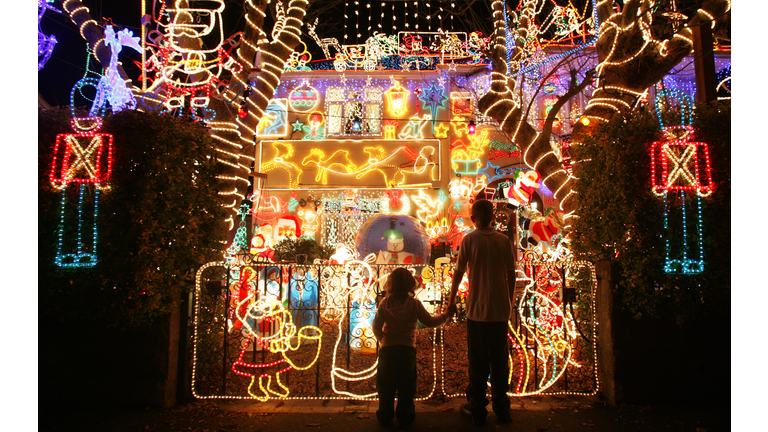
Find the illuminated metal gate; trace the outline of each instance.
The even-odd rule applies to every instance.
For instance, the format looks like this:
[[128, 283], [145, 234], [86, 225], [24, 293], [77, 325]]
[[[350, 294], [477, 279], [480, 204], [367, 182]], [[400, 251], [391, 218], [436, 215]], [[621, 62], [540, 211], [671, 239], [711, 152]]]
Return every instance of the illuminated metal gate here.
[[[370, 265], [356, 261], [345, 265], [307, 265], [258, 263], [228, 266], [222, 262], [206, 264], [198, 271], [195, 294], [194, 338], [192, 361], [192, 392], [198, 398], [240, 398], [264, 401], [275, 398], [376, 399], [375, 385], [378, 345], [369, 327], [378, 303], [383, 296], [383, 279], [396, 265]], [[518, 317], [510, 328], [511, 397], [540, 393], [595, 394], [597, 383], [594, 296], [596, 279], [590, 263], [540, 264], [521, 267], [529, 275], [518, 297]], [[440, 391], [449, 396], [463, 395], [467, 383], [466, 324], [460, 297], [459, 312], [452, 322], [439, 329], [418, 329], [417, 334], [417, 399], [425, 399]], [[450, 287], [452, 267], [407, 266], [422, 279], [424, 288], [416, 294], [431, 313], [438, 313]]]

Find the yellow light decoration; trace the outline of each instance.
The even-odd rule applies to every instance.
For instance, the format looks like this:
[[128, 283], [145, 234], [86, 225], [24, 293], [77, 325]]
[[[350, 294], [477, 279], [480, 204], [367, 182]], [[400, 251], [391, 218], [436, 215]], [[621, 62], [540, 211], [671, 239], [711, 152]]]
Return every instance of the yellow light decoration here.
[[451, 226], [446, 217], [442, 217], [439, 221], [436, 220], [427, 222], [426, 231], [431, 241], [435, 242], [442, 236], [446, 236], [449, 234]]
[[400, 139], [411, 139], [420, 140], [424, 139], [423, 131], [423, 127], [430, 122], [432, 118], [430, 114], [424, 114], [423, 118], [420, 119], [417, 114], [412, 117], [400, 133], [399, 136]]
[[455, 135], [460, 138], [465, 135], [469, 136], [468, 121], [464, 117], [460, 116], [454, 116], [451, 121], [451, 123]]
[[414, 160], [413, 169], [405, 168], [400, 169], [395, 175], [396, 178], [402, 178], [396, 182], [397, 187], [417, 186], [421, 185], [432, 186], [424, 183], [412, 183], [408, 182], [408, 177], [412, 175], [422, 175], [428, 170], [430, 170], [430, 181], [433, 182], [437, 180], [440, 175], [439, 170], [439, 166], [435, 163], [431, 161], [431, 157], [435, 152], [435, 148], [431, 146], [425, 146], [421, 148], [418, 156]]
[[322, 181], [322, 184], [327, 184], [327, 179], [328, 171], [333, 169], [333, 167], [338, 167], [349, 174], [355, 171], [357, 167], [349, 158], [349, 151], [344, 149], [337, 150], [326, 159], [324, 151], [316, 148], [311, 150], [309, 155], [302, 160], [302, 165], [314, 164], [318, 168], [318, 172], [314, 181]]
[[[242, 305], [250, 303], [256, 295], [252, 292], [249, 296], [239, 303], [236, 309], [236, 316], [246, 330], [250, 337], [254, 338], [255, 342], [272, 353], [281, 355], [281, 359], [270, 363], [257, 364], [243, 362], [243, 357], [251, 342], [250, 338], [241, 351], [240, 356], [232, 366], [233, 371], [238, 374], [251, 377], [248, 393], [254, 398], [263, 402], [267, 401], [271, 395], [281, 399], [286, 399], [291, 391], [280, 380], [281, 374], [291, 370], [306, 370], [313, 366], [319, 357], [321, 349], [323, 332], [316, 326], [306, 325], [297, 330], [290, 313], [283, 305], [273, 298], [266, 296], [259, 299], [246, 308], [241, 308]], [[315, 357], [306, 365], [300, 366], [293, 362], [289, 353], [301, 349], [315, 349]], [[249, 320], [253, 320], [272, 323], [277, 330], [274, 334], [264, 337], [258, 336], [257, 330], [250, 326]], [[250, 374], [237, 369], [244, 368], [260, 370], [274, 366], [278, 367], [278, 371], [274, 372], [275, 381], [282, 392], [270, 389], [272, 373], [256, 373]], [[253, 386], [257, 377], [262, 394], [258, 395], [253, 393]], [[316, 346], [302, 344], [303, 340], [317, 341]]]
[[396, 136], [396, 130], [399, 125], [399, 121], [395, 120], [384, 120], [383, 123], [383, 130], [384, 134], [383, 139], [388, 140], [393, 140], [397, 139]]
[[435, 128], [435, 132], [434, 137], [437, 138], [448, 138], [447, 134], [449, 129], [448, 126], [444, 125], [443, 123], [439, 123]]
[[299, 166], [289, 160], [294, 154], [294, 149], [291, 144], [280, 141], [273, 141], [271, 146], [275, 149], [276, 154], [271, 161], [260, 165], [260, 172], [265, 173], [278, 169], [283, 169], [289, 176], [289, 188], [298, 188], [299, 180], [300, 176], [303, 171]]
[[391, 87], [384, 92], [388, 106], [388, 112], [397, 118], [399, 118], [407, 112], [408, 108], [407, 103], [410, 92], [399, 84], [401, 83], [395, 80]]
[[443, 208], [443, 201], [438, 198], [434, 200], [425, 193], [424, 190], [420, 190], [418, 195], [412, 195], [411, 198], [419, 209], [416, 213], [418, 218], [421, 222], [426, 223], [437, 216]]

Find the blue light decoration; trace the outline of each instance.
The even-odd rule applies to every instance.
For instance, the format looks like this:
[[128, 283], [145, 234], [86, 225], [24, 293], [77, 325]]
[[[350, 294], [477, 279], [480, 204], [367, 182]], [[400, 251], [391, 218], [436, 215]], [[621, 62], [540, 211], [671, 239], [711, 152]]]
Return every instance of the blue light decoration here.
[[[54, 263], [60, 267], [93, 267], [98, 263], [97, 253], [98, 231], [97, 226], [99, 193], [110, 188], [107, 182], [110, 178], [112, 165], [112, 135], [98, 132], [102, 125], [104, 93], [98, 80], [91, 78], [84, 78], [77, 82], [70, 93], [72, 116], [71, 124], [77, 133], [57, 134], [49, 178], [51, 185], [62, 193], [58, 231], [58, 245]], [[74, 94], [88, 84], [96, 88], [97, 94], [95, 101], [90, 110], [90, 117], [82, 118], [75, 117], [74, 108]], [[77, 229], [75, 237], [71, 234], [72, 229], [73, 207], [76, 208]]]
[[[574, 48], [558, 55], [539, 62], [534, 62], [526, 67], [521, 63], [521, 68], [516, 72], [509, 76], [515, 77], [530, 71], [537, 69], [542, 66], [556, 61], [571, 54], [579, 51], [596, 43], [599, 37], [599, 30], [600, 26], [598, 18], [596, 0], [591, 0], [592, 12], [592, 16], [594, 23], [595, 34], [589, 40], [579, 44]], [[512, 64], [510, 56], [515, 46], [515, 32], [511, 31], [508, 24], [508, 19], [505, 19], [506, 45], [507, 43], [508, 65]], [[505, 0], [505, 10], [507, 9]]]
[[423, 108], [429, 108], [431, 113], [432, 121], [432, 129], [434, 135], [434, 128], [436, 124], [439, 108], [445, 108], [445, 101], [449, 100], [445, 93], [444, 88], [439, 88], [433, 83], [430, 87], [424, 88], [418, 99], [423, 102]]
[[54, 35], [46, 36], [42, 31], [40, 27], [40, 22], [46, 10], [51, 10], [60, 13], [62, 12], [51, 5], [52, 0], [38, 0], [38, 72], [42, 69], [50, 58], [53, 49], [57, 42], [57, 40]]
[[[692, 127], [693, 113], [693, 99], [679, 90], [669, 89], [659, 92], [655, 100], [657, 115], [666, 139], [651, 144], [651, 173], [653, 193], [664, 199], [664, 223], [666, 252], [664, 269], [666, 273], [688, 275], [701, 273], [704, 269], [703, 225], [701, 198], [711, 195], [713, 188], [708, 147], [706, 143], [691, 142], [694, 132]], [[681, 126], [665, 126], [661, 115], [660, 102], [670, 95], [681, 103]], [[695, 223], [690, 225], [688, 215], [693, 200], [686, 197], [688, 193], [695, 193], [696, 213]], [[677, 238], [672, 238], [672, 232], [682, 235]]]

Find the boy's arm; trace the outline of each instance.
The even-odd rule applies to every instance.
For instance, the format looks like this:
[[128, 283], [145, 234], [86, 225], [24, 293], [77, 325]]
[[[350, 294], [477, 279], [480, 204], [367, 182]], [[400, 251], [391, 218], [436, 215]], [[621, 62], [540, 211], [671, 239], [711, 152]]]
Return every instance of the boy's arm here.
[[456, 304], [455, 302], [455, 298], [457, 294], [461, 281], [464, 275], [465, 271], [464, 269], [458, 269], [454, 271], [452, 279], [452, 284], [451, 289], [449, 295], [449, 300], [448, 305], [449, 307]]

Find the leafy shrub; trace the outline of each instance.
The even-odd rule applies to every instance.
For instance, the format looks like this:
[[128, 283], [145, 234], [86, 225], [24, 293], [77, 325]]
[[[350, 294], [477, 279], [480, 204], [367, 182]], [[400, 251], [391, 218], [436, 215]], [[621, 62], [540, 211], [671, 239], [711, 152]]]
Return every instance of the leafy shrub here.
[[226, 232], [224, 211], [218, 200], [214, 143], [207, 132], [190, 123], [170, 117], [132, 111], [126, 111], [105, 117], [101, 131], [114, 135], [114, 160], [109, 184], [111, 189], [100, 194], [98, 221], [98, 264], [91, 268], [60, 268], [53, 265], [57, 247], [61, 194], [47, 181], [56, 134], [73, 132], [69, 123], [71, 116], [67, 108], [38, 112], [39, 181], [38, 186], [39, 218], [38, 226], [40, 291], [41, 310], [52, 319], [106, 319], [111, 325], [140, 327], [150, 324], [154, 318], [171, 311], [180, 298], [180, 294], [192, 288], [196, 269], [206, 262], [221, 258]]
[[653, 113], [645, 112], [634, 113], [627, 117], [618, 116], [598, 130], [581, 145], [574, 147], [574, 160], [581, 161], [577, 164], [575, 196], [578, 217], [573, 219], [573, 251], [584, 260], [612, 260], [621, 276], [616, 291], [623, 306], [638, 319], [643, 316], [671, 318], [679, 324], [700, 316], [728, 314], [730, 308], [730, 103], [718, 102], [696, 107], [694, 125], [696, 132], [693, 141], [706, 142], [709, 146], [715, 191], [710, 197], [702, 199], [705, 269], [701, 274], [687, 275], [668, 274], [664, 272], [665, 238], [676, 233], [666, 232], [663, 223], [664, 201], [651, 193], [650, 144], [662, 138], [658, 121]]

